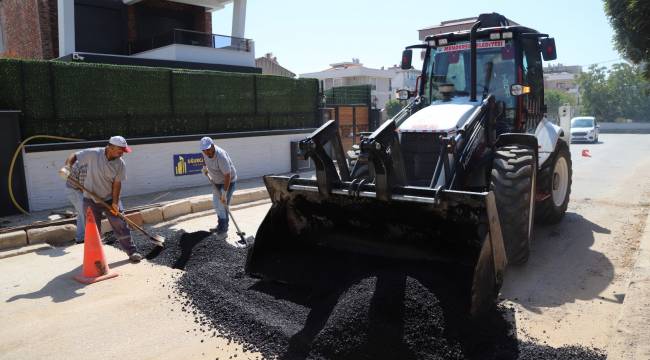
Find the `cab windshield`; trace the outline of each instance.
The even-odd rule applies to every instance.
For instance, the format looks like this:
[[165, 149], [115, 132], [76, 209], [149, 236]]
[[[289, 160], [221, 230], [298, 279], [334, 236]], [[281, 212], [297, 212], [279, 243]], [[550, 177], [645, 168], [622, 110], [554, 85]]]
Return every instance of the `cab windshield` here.
[[[477, 94], [479, 98], [484, 94], [492, 93], [498, 101], [504, 101], [506, 108], [514, 108], [515, 104], [514, 98], [510, 93], [510, 86], [515, 83], [515, 65], [514, 48], [511, 40], [497, 40], [493, 41], [477, 41]], [[455, 91], [454, 96], [469, 96], [471, 83], [470, 76], [470, 42], [462, 42], [430, 49], [429, 57], [424, 66], [425, 70], [424, 96], [429, 102], [442, 99], [437, 88], [442, 84], [450, 83], [454, 85]]]

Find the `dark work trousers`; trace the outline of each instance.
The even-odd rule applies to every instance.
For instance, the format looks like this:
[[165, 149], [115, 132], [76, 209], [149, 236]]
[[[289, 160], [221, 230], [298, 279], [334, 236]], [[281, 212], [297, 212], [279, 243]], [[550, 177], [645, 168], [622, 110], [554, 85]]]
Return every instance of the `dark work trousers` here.
[[[124, 251], [130, 256], [132, 254], [138, 251], [132, 239], [130, 230], [124, 220], [117, 216], [112, 215], [103, 205], [96, 203], [92, 200], [84, 197], [83, 202], [83, 210], [85, 214], [88, 208], [90, 208], [92, 212], [99, 231], [101, 232], [101, 224], [102, 214], [105, 213], [116, 237]], [[124, 210], [120, 201], [119, 206], [120, 213]], [[111, 201], [110, 199], [105, 202], [111, 205]]]

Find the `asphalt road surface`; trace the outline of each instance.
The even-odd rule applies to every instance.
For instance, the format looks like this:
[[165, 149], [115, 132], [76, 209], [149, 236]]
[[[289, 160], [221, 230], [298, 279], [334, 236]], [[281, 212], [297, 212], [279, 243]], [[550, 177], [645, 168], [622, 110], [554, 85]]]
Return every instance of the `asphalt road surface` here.
[[[577, 344], [605, 349], [614, 333], [616, 322], [625, 294], [631, 269], [635, 262], [640, 237], [644, 229], [649, 208], [650, 184], [650, 136], [642, 135], [601, 134], [598, 144], [572, 144], [573, 180], [571, 198], [566, 216], [560, 224], [546, 227], [537, 226], [529, 262], [525, 266], [508, 268], [501, 298], [517, 307], [516, 324], [519, 338], [532, 337], [554, 346]], [[583, 150], [587, 150], [591, 157], [582, 156]]]
[[[605, 349], [613, 335], [650, 206], [650, 135], [602, 135], [598, 144], [572, 144], [573, 174], [573, 189], [567, 215], [559, 225], [537, 228], [529, 263], [508, 269], [501, 296], [503, 302], [517, 308], [512, 321], [520, 339], [529, 339], [552, 346], [577, 345]], [[81, 270], [82, 246], [70, 246], [0, 260], [0, 359], [53, 358], [77, 359], [86, 358], [114, 358], [169, 359], [186, 358], [257, 359], [261, 354], [244, 352], [242, 346], [217, 337], [205, 336], [192, 313], [180, 311], [183, 306], [169, 286], [183, 271], [146, 263], [131, 266], [120, 251], [105, 246], [108, 261], [121, 276], [85, 288], [70, 278]], [[216, 216], [211, 212], [183, 217], [152, 227], [156, 229], [195, 231], [215, 227]], [[254, 234], [270, 205], [266, 203], [233, 212], [239, 224], [249, 234]], [[583, 149], [589, 150], [591, 157], [582, 157]]]

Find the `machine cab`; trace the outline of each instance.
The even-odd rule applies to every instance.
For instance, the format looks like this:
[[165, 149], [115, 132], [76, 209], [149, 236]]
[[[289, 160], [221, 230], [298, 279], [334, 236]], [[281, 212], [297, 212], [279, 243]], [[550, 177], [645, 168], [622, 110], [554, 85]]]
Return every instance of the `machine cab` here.
[[[554, 41], [546, 35], [522, 26], [497, 26], [485, 28], [479, 27], [476, 33], [476, 95], [479, 102], [489, 94], [494, 96], [502, 112], [502, 116], [497, 127], [497, 132], [533, 132], [545, 113], [542, 58], [549, 60], [556, 58]], [[470, 37], [469, 31], [435, 35], [428, 37], [423, 44], [411, 48], [424, 48], [426, 52], [418, 91], [424, 106], [437, 104], [443, 101], [449, 101], [451, 88], [451, 98], [457, 101], [469, 101], [472, 87], [471, 69], [472, 63]], [[409, 56], [403, 56], [407, 61]]]

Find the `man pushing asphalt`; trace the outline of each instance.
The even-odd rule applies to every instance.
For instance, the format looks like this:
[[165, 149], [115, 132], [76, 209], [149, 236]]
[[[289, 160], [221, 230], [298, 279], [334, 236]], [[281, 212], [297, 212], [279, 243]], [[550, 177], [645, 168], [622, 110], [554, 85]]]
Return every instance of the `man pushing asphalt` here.
[[[79, 166], [86, 166], [86, 176], [82, 184], [84, 188], [98, 196], [112, 207], [111, 211], [107, 211], [106, 215], [116, 237], [124, 251], [128, 254], [129, 258], [132, 262], [139, 262], [143, 256], [138, 252], [126, 223], [123, 219], [117, 216], [123, 209], [120, 199], [121, 183], [126, 180], [126, 165], [121, 155], [132, 152], [123, 136], [112, 136], [105, 147], [92, 148], [79, 151], [70, 155], [65, 162], [65, 167], [59, 171], [63, 174], [70, 174], [70, 169], [75, 163]], [[93, 195], [84, 191], [83, 206], [84, 215], [89, 207], [94, 216], [98, 229], [101, 229], [102, 213], [107, 210], [102, 204], [95, 202]]]
[[217, 227], [209, 230], [218, 234], [216, 236], [218, 240], [225, 240], [227, 236], [229, 221], [228, 212], [226, 208], [230, 203], [234, 191], [236, 186], [237, 176], [236, 170], [228, 153], [223, 149], [215, 145], [213, 141], [210, 137], [203, 137], [200, 141], [200, 148], [203, 154], [205, 166], [204, 171], [209, 174], [213, 182], [213, 203], [218, 219], [218, 223]]

